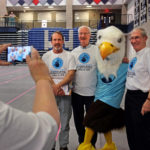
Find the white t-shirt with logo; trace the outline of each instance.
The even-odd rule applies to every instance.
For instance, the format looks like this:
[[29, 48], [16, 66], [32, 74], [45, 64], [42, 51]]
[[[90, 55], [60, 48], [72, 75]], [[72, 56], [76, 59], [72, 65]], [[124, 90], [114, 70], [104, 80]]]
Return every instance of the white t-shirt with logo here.
[[77, 67], [74, 80], [73, 83], [73, 92], [74, 92], [80, 95], [85, 96], [94, 96], [95, 90], [96, 88], [97, 78], [96, 74], [97, 68], [95, 57], [95, 52], [98, 48], [97, 46], [93, 45], [89, 45], [85, 48], [84, 48], [80, 46], [76, 48], [72, 51], [72, 53], [75, 57], [76, 62], [77, 66]]
[[127, 75], [126, 88], [130, 90], [140, 90], [144, 92], [148, 92], [150, 89], [150, 48], [147, 47], [137, 52], [135, 57], [133, 57], [129, 64], [128, 71]]
[[[74, 56], [69, 52], [65, 50], [64, 49], [62, 53], [55, 54], [52, 50], [44, 54], [42, 58], [43, 60], [47, 65], [49, 69], [51, 77], [53, 78], [53, 80], [55, 83], [56, 84], [60, 82], [68, 72], [70, 70], [76, 70], [76, 66]], [[70, 95], [70, 89], [69, 84], [65, 84], [67, 85], [62, 86], [63, 91], [64, 89], [65, 95]]]
[[53, 50], [50, 51], [44, 54], [42, 58], [43, 60], [47, 65], [49, 69], [51, 77], [54, 79], [63, 79], [65, 75], [66, 75], [69, 70], [76, 70], [76, 66], [74, 56], [69, 52], [65, 50], [64, 49], [62, 53], [57, 53], [59, 54], [54, 53]]

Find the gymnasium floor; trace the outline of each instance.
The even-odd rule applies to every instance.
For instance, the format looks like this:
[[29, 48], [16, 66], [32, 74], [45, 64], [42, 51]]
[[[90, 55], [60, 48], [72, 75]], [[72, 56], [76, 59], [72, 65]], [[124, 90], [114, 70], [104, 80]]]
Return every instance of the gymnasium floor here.
[[[15, 66], [0, 66], [0, 100], [14, 107], [23, 111], [27, 112], [32, 110], [32, 103], [34, 98], [35, 86], [30, 75], [28, 68], [26, 64], [18, 64]], [[113, 141], [116, 143], [118, 150], [129, 150], [126, 137], [125, 130], [124, 128], [122, 131], [114, 131], [113, 134]], [[70, 142], [68, 146], [69, 150], [76, 150], [76, 149], [78, 145], [76, 130], [75, 130], [73, 118], [71, 118], [70, 125]], [[96, 147], [99, 148], [103, 146], [105, 141], [103, 135], [104, 134], [99, 134], [98, 137], [97, 144], [96, 142]], [[57, 140], [56, 150], [59, 150], [59, 145]]]

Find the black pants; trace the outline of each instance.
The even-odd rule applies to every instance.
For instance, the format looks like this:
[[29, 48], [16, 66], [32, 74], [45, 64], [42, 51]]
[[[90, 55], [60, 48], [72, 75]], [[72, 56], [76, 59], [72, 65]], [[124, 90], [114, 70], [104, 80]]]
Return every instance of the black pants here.
[[141, 110], [142, 106], [146, 99], [148, 95], [148, 93], [144, 93], [141, 91], [140, 90], [134, 91], [127, 90], [125, 101], [125, 111], [126, 125], [126, 129], [128, 142], [130, 149], [131, 150], [149, 150], [150, 148], [150, 113], [147, 113], [143, 116], [142, 117]]
[[[79, 143], [81, 143], [84, 141], [85, 129], [85, 125], [84, 127], [83, 122], [85, 114], [84, 107], [85, 107], [86, 112], [87, 112], [94, 99], [94, 96], [82, 96], [75, 93], [72, 93], [72, 105], [73, 109], [74, 121], [76, 129], [78, 136]], [[94, 134], [93, 138], [91, 142], [94, 147], [97, 139], [97, 135], [95, 132], [95, 136]]]

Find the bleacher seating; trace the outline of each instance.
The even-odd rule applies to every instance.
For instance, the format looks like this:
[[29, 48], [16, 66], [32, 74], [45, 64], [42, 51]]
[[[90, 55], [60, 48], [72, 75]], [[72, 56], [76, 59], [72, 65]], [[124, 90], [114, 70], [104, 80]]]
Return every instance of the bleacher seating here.
[[76, 38], [77, 33], [77, 29], [72, 29], [56, 28], [35, 28], [31, 30], [29, 30], [29, 45], [33, 45], [36, 49], [41, 50], [47, 50], [51, 48], [52, 48], [52, 46], [50, 42], [50, 39], [53, 32], [58, 31], [62, 32], [62, 33], [64, 36], [65, 43], [64, 45], [64, 49], [68, 50], [72, 50], [75, 46], [76, 48], [76, 42], [74, 42], [74, 39], [77, 39], [78, 40], [77, 36]]
[[[21, 30], [17, 32], [12, 33], [14, 32], [8, 32], [10, 33], [4, 32], [5, 33], [0, 33], [0, 44], [9, 43], [10, 43], [14, 46], [21, 45], [26, 46], [24, 45], [28, 45], [28, 31], [26, 30]], [[0, 56], [2, 60], [7, 60], [6, 53], [6, 51], [4, 51]]]
[[[61, 31], [64, 36], [64, 49], [71, 51], [73, 49], [78, 46], [79, 46], [78, 32], [78, 28], [71, 29], [59, 28], [34, 28], [30, 30], [19, 30], [18, 32], [14, 33], [1, 33], [0, 36], [0, 44], [7, 43], [12, 43], [12, 45], [22, 45], [24, 46], [29, 45], [34, 47], [40, 52], [40, 56], [41, 55], [47, 51], [52, 48], [51, 42], [50, 41], [51, 36], [54, 31]], [[91, 37], [90, 42], [91, 44], [95, 44], [96, 40], [96, 35], [97, 29], [93, 29], [91, 33]], [[6, 52], [4, 52], [1, 56], [2, 59], [6, 60]]]
[[[53, 32], [58, 31], [62, 32], [62, 33], [64, 36], [65, 41], [64, 48], [65, 49], [70, 51], [79, 45], [78, 32], [78, 28], [71, 29], [59, 28], [35, 28], [30, 30], [29, 31], [29, 45], [31, 45], [35, 47], [36, 49], [41, 50], [47, 50], [51, 48], [52, 48], [52, 46], [50, 42], [50, 39]], [[96, 35], [97, 29], [93, 30], [92, 31], [90, 43], [95, 44], [96, 39]]]
[[18, 28], [14, 27], [0, 27], [0, 33], [9, 33], [7, 32], [13, 33], [18, 31]]

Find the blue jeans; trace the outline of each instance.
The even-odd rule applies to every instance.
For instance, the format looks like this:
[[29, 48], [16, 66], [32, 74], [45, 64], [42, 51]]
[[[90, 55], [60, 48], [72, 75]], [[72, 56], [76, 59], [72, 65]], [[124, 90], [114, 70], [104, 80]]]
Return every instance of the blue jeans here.
[[[57, 105], [60, 113], [61, 127], [60, 133], [59, 136], [59, 143], [60, 147], [67, 147], [67, 145], [69, 142], [69, 131], [70, 129], [69, 122], [71, 118], [72, 112], [71, 101], [71, 97], [69, 96], [58, 96], [54, 97], [56, 98]], [[56, 145], [52, 146], [55, 147], [55, 146]]]

